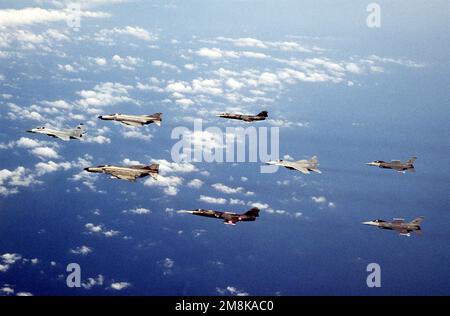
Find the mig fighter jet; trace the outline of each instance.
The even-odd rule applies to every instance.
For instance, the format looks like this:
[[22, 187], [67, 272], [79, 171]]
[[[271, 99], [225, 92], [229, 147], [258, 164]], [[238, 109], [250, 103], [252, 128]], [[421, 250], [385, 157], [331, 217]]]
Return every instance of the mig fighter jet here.
[[313, 156], [312, 158], [308, 160], [288, 161], [282, 160], [278, 160], [266, 162], [266, 164], [273, 165], [281, 166], [292, 170], [296, 170], [301, 172], [305, 174], [309, 174], [311, 170], [317, 173], [321, 173], [321, 171], [317, 169], [319, 165], [318, 163], [317, 156]]
[[399, 172], [403, 172], [407, 171], [411, 172], [415, 172], [414, 163], [417, 158], [418, 157], [411, 157], [411, 158], [404, 163], [403, 162], [402, 164], [400, 160], [391, 160], [391, 162], [387, 162], [379, 160], [368, 163], [366, 163], [366, 165], [373, 166], [377, 166], [380, 168], [393, 169]]
[[268, 112], [267, 111], [263, 111], [256, 115], [232, 114], [234, 113], [221, 113], [216, 116], [218, 117], [230, 119], [242, 120], [246, 122], [259, 121], [265, 120], [268, 116]]
[[361, 224], [375, 226], [381, 229], [396, 230], [400, 235], [405, 236], [410, 236], [410, 232], [413, 231], [418, 234], [421, 234], [421, 229], [420, 225], [424, 218], [421, 216], [408, 223], [404, 223], [404, 219], [393, 219], [393, 221], [376, 220], [364, 222]]
[[133, 126], [141, 126], [149, 124], [154, 123], [159, 126], [161, 125], [162, 117], [161, 119], [162, 113], [156, 113], [148, 115], [128, 115], [118, 113], [98, 116], [99, 119], [106, 120], [112, 120], [117, 121], [126, 125]]
[[225, 225], [226, 224], [234, 225], [238, 222], [243, 221], [255, 221], [259, 214], [260, 210], [255, 207], [242, 214], [233, 213], [202, 209], [198, 209], [190, 211], [180, 211], [177, 213], [187, 213], [196, 215], [201, 216], [213, 218], [222, 219]]
[[78, 126], [72, 129], [63, 130], [59, 130], [47, 127], [38, 127], [27, 131], [27, 132], [45, 134], [52, 137], [61, 139], [65, 141], [69, 141], [71, 139], [81, 139], [86, 132], [86, 128], [83, 124], [79, 124]]
[[84, 168], [85, 171], [95, 173], [101, 173], [110, 174], [112, 178], [123, 179], [123, 180], [134, 181], [138, 178], [149, 176], [156, 180], [159, 172], [159, 164], [153, 164], [148, 166], [141, 165], [123, 166], [103, 165], [92, 167]]

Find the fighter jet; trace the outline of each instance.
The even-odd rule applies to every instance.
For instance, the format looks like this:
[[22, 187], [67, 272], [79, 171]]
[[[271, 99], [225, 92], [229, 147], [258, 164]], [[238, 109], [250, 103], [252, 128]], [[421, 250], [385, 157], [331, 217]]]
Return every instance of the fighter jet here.
[[265, 120], [268, 116], [268, 112], [267, 111], [263, 111], [256, 115], [232, 114], [234, 113], [221, 113], [216, 116], [218, 117], [231, 119], [242, 120], [246, 122], [259, 121]]
[[96, 173], [103, 173], [110, 174], [111, 178], [124, 179], [122, 180], [134, 181], [138, 178], [149, 176], [156, 180], [159, 172], [159, 164], [153, 164], [148, 166], [140, 165], [124, 166], [102, 165], [97, 166], [93, 167], [84, 168], [85, 171]]
[[148, 115], [128, 115], [118, 113], [98, 116], [99, 119], [106, 120], [112, 120], [117, 121], [126, 125], [133, 126], [141, 126], [149, 124], [154, 123], [159, 126], [161, 125], [162, 117], [161, 119], [162, 113], [156, 113]]
[[255, 207], [242, 214], [233, 213], [229, 212], [223, 212], [211, 210], [202, 209], [198, 209], [190, 211], [180, 211], [177, 213], [187, 213], [196, 215], [201, 216], [215, 218], [224, 220], [224, 224], [234, 225], [238, 222], [243, 221], [255, 221], [259, 214], [260, 210]]
[[366, 165], [373, 166], [377, 166], [380, 168], [393, 169], [399, 172], [403, 172], [407, 171], [411, 172], [415, 172], [414, 163], [417, 158], [418, 157], [412, 157], [404, 163], [403, 162], [402, 164], [400, 160], [391, 160], [391, 162], [387, 162], [379, 160], [368, 163], [366, 163]]
[[38, 127], [27, 131], [27, 132], [34, 133], [38, 133], [45, 134], [52, 137], [61, 139], [65, 141], [69, 141], [71, 139], [81, 139], [86, 132], [85, 126], [81, 123], [78, 126], [72, 129], [62, 130], [58, 130], [46, 127]]
[[393, 221], [376, 220], [364, 222], [361, 224], [375, 226], [381, 229], [396, 230], [400, 235], [405, 236], [410, 236], [410, 232], [413, 231], [417, 234], [421, 234], [421, 229], [420, 225], [424, 217], [421, 216], [408, 223], [404, 223], [404, 219], [398, 219], [394, 218]]
[[301, 160], [290, 162], [292, 161], [278, 160], [266, 162], [266, 164], [281, 166], [292, 170], [296, 170], [301, 172], [305, 174], [309, 174], [311, 170], [317, 173], [321, 173], [322, 172], [316, 168], [320, 165], [318, 163], [317, 156], [313, 156], [311, 159], [307, 160]]

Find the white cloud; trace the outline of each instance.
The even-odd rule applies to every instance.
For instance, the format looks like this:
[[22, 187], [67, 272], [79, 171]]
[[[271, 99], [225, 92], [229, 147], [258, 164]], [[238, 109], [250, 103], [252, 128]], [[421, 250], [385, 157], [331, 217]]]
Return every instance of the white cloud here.
[[112, 289], [118, 291], [120, 291], [130, 287], [131, 285], [131, 283], [125, 282], [115, 282], [110, 285], [111, 290]]
[[103, 224], [96, 225], [92, 223], [88, 223], [84, 225], [86, 229], [89, 234], [102, 234], [106, 237], [112, 237], [117, 235], [121, 232], [114, 230], [107, 230], [104, 226]]
[[178, 68], [176, 66], [166, 62], [164, 62], [160, 60], [153, 60], [151, 63], [153, 66], [162, 68], [174, 70], [178, 70]]
[[59, 158], [59, 156], [57, 152], [52, 148], [48, 147], [38, 147], [31, 150], [31, 153], [43, 159], [47, 158], [51, 159], [55, 159]]
[[81, 255], [85, 256], [94, 251], [93, 250], [93, 249], [87, 246], [83, 245], [83, 246], [76, 247], [75, 249], [71, 249], [70, 251], [72, 254]]
[[29, 170], [22, 166], [20, 166], [15, 169], [11, 171], [12, 170], [4, 169], [0, 170], [0, 194], [5, 196], [18, 193], [17, 187], [27, 187], [33, 184], [38, 184], [42, 183], [34, 178], [34, 174]]
[[81, 284], [84, 289], [89, 290], [95, 286], [103, 286], [104, 282], [104, 276], [100, 274], [95, 278], [88, 278], [86, 282], [84, 282]]
[[156, 41], [158, 38], [158, 36], [140, 27], [134, 26], [127, 26], [123, 28], [103, 29], [99, 31], [99, 32], [95, 34], [95, 40], [105, 43], [110, 44], [115, 44], [111, 38], [113, 36], [123, 36], [129, 40], [129, 37], [133, 37], [140, 40], [152, 42], [150, 41]]
[[47, 161], [49, 162], [40, 162], [35, 165], [35, 169], [37, 173], [38, 176], [42, 176], [42, 175], [60, 170], [67, 170], [71, 168], [72, 164], [69, 162], [56, 163], [52, 161]]
[[145, 141], [149, 141], [154, 137], [150, 134], [146, 134], [139, 130], [134, 128], [131, 128], [127, 130], [122, 130], [121, 133], [124, 138], [130, 138], [139, 139]]
[[327, 201], [326, 197], [322, 196], [312, 196], [311, 198], [315, 203], [322, 204], [327, 202]]
[[249, 296], [249, 293], [246, 292], [242, 290], [240, 290], [235, 287], [231, 286], [227, 286], [226, 288], [216, 288], [217, 293], [221, 295], [234, 296]]
[[[39, 24], [54, 22], [65, 21], [69, 21], [73, 18], [72, 13], [68, 10], [54, 10], [44, 9], [36, 7], [30, 8], [16, 9], [4, 9], [0, 10], [0, 26], [7, 27], [14, 27], [26, 25]], [[102, 12], [80, 11], [79, 13], [81, 17], [102, 18], [109, 17], [110, 15], [106, 13]]]
[[189, 187], [198, 189], [199, 188], [203, 185], [203, 181], [199, 179], [194, 179], [187, 183], [188, 188]]
[[226, 82], [227, 87], [228, 87], [233, 90], [238, 90], [245, 86], [246, 85], [232, 78], [229, 78]]
[[4, 272], [8, 271], [10, 267], [16, 263], [18, 261], [22, 259], [22, 257], [20, 254], [14, 253], [6, 253], [0, 256], [1, 261], [0, 266], [0, 272]]
[[128, 90], [133, 89], [133, 87], [128, 85], [124, 85], [119, 83], [106, 82], [106, 83], [97, 84], [92, 90], [81, 90], [76, 93], [83, 98], [77, 101], [78, 104], [85, 107], [99, 107], [113, 105], [126, 102], [135, 103], [129, 96]]
[[198, 200], [206, 203], [215, 204], [224, 204], [228, 201], [226, 199], [222, 198], [218, 198], [202, 195], [201, 194]]
[[150, 214], [151, 212], [150, 210], [145, 208], [140, 207], [138, 208], [128, 210], [124, 210], [123, 213], [128, 213], [141, 215], [146, 214]]
[[221, 183], [216, 183], [211, 186], [218, 191], [223, 193], [228, 194], [242, 193], [244, 189], [242, 187], [238, 187], [234, 188], [227, 186]]

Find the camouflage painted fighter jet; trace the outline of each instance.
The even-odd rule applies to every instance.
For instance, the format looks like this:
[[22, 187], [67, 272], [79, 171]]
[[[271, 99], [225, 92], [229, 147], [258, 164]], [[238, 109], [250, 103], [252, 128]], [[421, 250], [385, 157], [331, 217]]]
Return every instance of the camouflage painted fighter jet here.
[[273, 165], [281, 166], [292, 170], [296, 170], [301, 172], [305, 174], [309, 174], [311, 170], [317, 173], [321, 173], [321, 171], [317, 169], [319, 165], [318, 163], [317, 156], [313, 156], [312, 158], [308, 160], [288, 161], [282, 160], [278, 160], [266, 162], [266, 164]]
[[224, 224], [234, 225], [238, 222], [243, 221], [255, 221], [259, 214], [260, 210], [255, 207], [242, 214], [233, 213], [202, 209], [198, 209], [190, 211], [180, 211], [177, 213], [187, 213], [196, 215], [201, 216], [215, 218], [224, 220]]
[[421, 229], [420, 225], [424, 218], [421, 216], [408, 223], [404, 223], [404, 219], [398, 219], [394, 218], [393, 221], [376, 220], [364, 222], [361, 224], [375, 226], [381, 229], [396, 230], [400, 235], [405, 236], [410, 236], [410, 232], [413, 231], [417, 234], [421, 234]]
[[138, 178], [141, 178], [146, 176], [150, 176], [157, 181], [157, 176], [159, 172], [159, 164], [153, 164], [148, 166], [141, 165], [123, 166], [103, 165], [92, 167], [84, 168], [84, 170], [89, 172], [96, 173], [101, 173], [110, 174], [112, 178], [122, 179], [123, 180], [134, 181]]
[[141, 126], [149, 124], [154, 123], [159, 126], [161, 125], [162, 117], [161, 119], [162, 113], [156, 113], [148, 115], [128, 115], [118, 113], [98, 116], [99, 119], [106, 120], [112, 120], [117, 121], [126, 125], [133, 126]]
[[259, 121], [265, 120], [268, 116], [268, 112], [267, 111], [263, 111], [256, 115], [232, 114], [234, 113], [221, 113], [216, 116], [218, 117], [230, 119], [242, 120], [246, 122]]
[[65, 141], [69, 141], [71, 139], [81, 139], [86, 132], [86, 128], [85, 127], [81, 122], [78, 126], [72, 129], [63, 130], [59, 130], [47, 127], [40, 127], [29, 130], [26, 132], [45, 134], [52, 137], [61, 139]]
[[380, 168], [392, 169], [397, 171], [399, 172], [403, 172], [407, 171], [411, 172], [415, 172], [414, 163], [416, 161], [417, 157], [411, 157], [411, 158], [404, 163], [403, 162], [402, 164], [400, 160], [391, 160], [391, 162], [387, 162], [379, 160], [368, 163], [366, 163], [366, 165], [373, 166], [377, 166]]

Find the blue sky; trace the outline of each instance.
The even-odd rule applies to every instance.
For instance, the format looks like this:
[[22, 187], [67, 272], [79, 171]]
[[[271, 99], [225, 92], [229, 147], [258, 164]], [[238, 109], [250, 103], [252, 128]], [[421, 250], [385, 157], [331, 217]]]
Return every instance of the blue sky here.
[[[322, 1], [96, 1], [81, 1], [82, 14], [78, 31], [68, 25], [67, 1], [5, 1], [0, 8], [0, 295], [409, 295], [449, 295], [449, 243], [448, 154], [449, 64], [449, 3], [445, 1], [378, 1], [381, 8], [381, 28], [366, 27], [366, 3]], [[270, 118], [256, 126], [280, 127], [280, 157], [301, 159], [317, 154], [322, 174], [303, 175], [283, 168], [272, 174], [260, 174], [260, 163], [239, 163], [173, 162], [170, 152], [176, 140], [170, 139], [171, 130], [182, 125], [192, 130], [194, 119], [201, 118], [205, 127], [243, 126], [241, 122], [229, 122], [214, 116], [224, 111], [255, 113], [268, 110]], [[130, 164], [159, 162], [162, 170], [158, 181], [141, 179], [134, 184], [84, 172], [83, 167], [101, 164]], [[230, 227], [218, 221], [176, 213], [180, 210], [203, 208], [243, 212], [255, 205], [261, 208], [259, 220]], [[361, 221], [399, 217], [409, 220], [424, 215], [423, 236], [401, 237], [394, 233], [360, 225]], [[116, 112], [139, 114], [164, 113], [161, 128], [153, 125], [138, 129], [96, 119], [98, 115]], [[24, 132], [30, 128], [45, 125], [68, 129], [82, 122], [87, 126], [86, 140], [66, 142]], [[363, 165], [372, 160], [405, 159], [417, 155], [415, 174], [402, 174]], [[76, 289], [66, 287], [66, 265], [72, 262], [81, 264], [83, 287]], [[375, 261], [382, 269], [382, 288], [368, 289], [366, 266]], [[210, 134], [194, 135], [198, 141], [212, 146], [217, 145]]]

